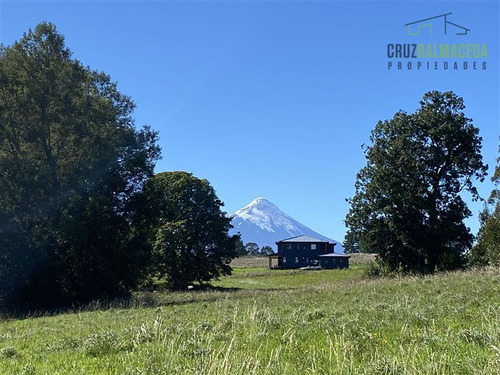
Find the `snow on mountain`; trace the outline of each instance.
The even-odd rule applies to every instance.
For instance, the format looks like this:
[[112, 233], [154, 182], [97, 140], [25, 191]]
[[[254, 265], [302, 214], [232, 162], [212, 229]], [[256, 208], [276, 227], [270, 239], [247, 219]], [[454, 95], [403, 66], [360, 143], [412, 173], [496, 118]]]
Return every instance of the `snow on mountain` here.
[[267, 245], [272, 247], [275, 252], [276, 248], [275, 242], [288, 238], [302, 235], [306, 235], [325, 240], [336, 242], [335, 252], [344, 252], [341, 244], [314, 231], [296, 220], [281, 210], [275, 205], [263, 197], [260, 197], [255, 199], [248, 205], [240, 209], [231, 215], [233, 228], [230, 232], [230, 234], [240, 233], [244, 243], [253, 242], [257, 243], [260, 248]]

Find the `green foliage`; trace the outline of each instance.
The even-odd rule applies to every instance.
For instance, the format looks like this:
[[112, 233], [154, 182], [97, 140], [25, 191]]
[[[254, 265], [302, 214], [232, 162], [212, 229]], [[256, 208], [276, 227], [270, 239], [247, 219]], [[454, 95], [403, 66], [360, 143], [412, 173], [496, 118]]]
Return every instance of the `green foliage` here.
[[149, 241], [153, 250], [153, 272], [157, 272], [160, 278], [166, 278], [168, 287], [172, 289], [184, 289], [194, 282], [203, 283], [222, 275], [230, 274], [231, 270], [229, 263], [236, 255], [236, 243], [240, 236], [228, 236], [228, 231], [231, 227], [230, 220], [221, 209], [223, 204], [216, 195], [214, 190], [207, 180], [197, 178], [188, 172], [164, 172], [154, 176], [148, 183], [145, 190], [144, 219], [149, 229]]
[[486, 206], [482, 213], [480, 215], [480, 221], [481, 225], [477, 237], [477, 242], [473, 249], [472, 248], [470, 263], [473, 265], [485, 265], [487, 264], [500, 265], [500, 191], [498, 187], [500, 183], [500, 156], [497, 160], [497, 164], [492, 180], [495, 184], [495, 188], [492, 192], [488, 201], [491, 207]]
[[464, 262], [464, 253], [472, 247], [472, 236], [462, 220], [472, 214], [459, 194], [465, 189], [477, 200], [478, 195], [473, 183], [474, 179], [484, 180], [487, 167], [483, 164], [480, 152], [482, 139], [478, 136], [479, 131], [463, 113], [463, 100], [451, 92], [442, 93], [434, 91], [424, 95], [420, 108], [413, 114], [398, 112], [391, 120], [378, 123], [371, 135], [372, 146], [365, 147], [367, 164], [357, 175], [355, 196], [349, 200], [351, 207], [346, 219], [348, 230], [346, 241], [353, 249], [378, 253], [380, 261], [388, 271], [428, 273], [437, 270], [449, 270], [461, 267]]
[[259, 255], [259, 248], [258, 244], [253, 242], [250, 242], [245, 245], [245, 248], [248, 255]]
[[237, 256], [242, 256], [247, 255], [247, 252], [243, 242], [240, 237], [236, 242], [236, 252]]
[[273, 249], [269, 246], [263, 246], [260, 251], [260, 254], [268, 256], [267, 255], [275, 254], [274, 253]]
[[[361, 248], [360, 247], [363, 242], [358, 239], [353, 231], [348, 231], [350, 232], [347, 232], [343, 243], [344, 251], [346, 254], [350, 254], [363, 252]], [[366, 251], [369, 252], [369, 250]]]
[[378, 277], [383, 275], [384, 273], [382, 267], [379, 263], [375, 262], [369, 262], [364, 270], [364, 275], [367, 277]]
[[487, 207], [480, 213], [480, 219], [481, 225], [477, 237], [477, 241], [471, 252], [471, 255], [469, 261], [471, 266], [482, 266], [490, 264], [495, 265], [500, 265], [500, 206], [496, 205], [493, 210], [493, 212], [490, 212]]
[[0, 351], [0, 358], [5, 359], [14, 358], [18, 356], [19, 354], [16, 349], [10, 346], [9, 346], [1, 348]]
[[130, 98], [120, 93], [107, 74], [91, 70], [71, 57], [71, 51], [64, 45], [64, 38], [51, 23], [40, 23], [35, 29], [26, 33], [20, 41], [0, 50], [0, 302], [2, 307], [27, 309], [65, 305], [87, 301], [95, 298], [116, 296], [127, 292], [137, 284], [143, 257], [134, 236], [133, 222], [135, 198], [151, 174], [159, 152], [156, 142], [157, 134], [146, 127], [137, 132], [131, 114], [135, 106]]

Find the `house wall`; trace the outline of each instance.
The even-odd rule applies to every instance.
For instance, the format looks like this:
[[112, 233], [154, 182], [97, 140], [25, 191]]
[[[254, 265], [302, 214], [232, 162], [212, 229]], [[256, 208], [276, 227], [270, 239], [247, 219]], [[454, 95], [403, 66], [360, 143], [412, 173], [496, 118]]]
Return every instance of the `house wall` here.
[[329, 269], [347, 269], [349, 265], [349, 258], [337, 257], [329, 257], [327, 258], [319, 258], [319, 263], [322, 268]]

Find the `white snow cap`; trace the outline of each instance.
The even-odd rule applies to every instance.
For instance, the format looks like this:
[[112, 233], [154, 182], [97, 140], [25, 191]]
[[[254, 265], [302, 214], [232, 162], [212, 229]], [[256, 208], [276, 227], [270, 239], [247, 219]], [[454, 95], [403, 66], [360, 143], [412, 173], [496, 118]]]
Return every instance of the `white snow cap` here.
[[332, 240], [314, 231], [285, 213], [278, 207], [264, 197], [257, 197], [251, 202], [231, 215], [233, 227], [230, 232], [232, 234], [240, 234], [244, 243], [254, 242], [262, 246], [266, 245], [273, 246], [278, 241], [297, 236], [304, 235], [322, 239], [328, 241]]
[[292, 236], [302, 232], [300, 229], [295, 223], [294, 219], [282, 211], [275, 205], [263, 197], [258, 197], [246, 206], [240, 209], [233, 214], [233, 217], [238, 217], [270, 232], [275, 232], [276, 227], [282, 227]]

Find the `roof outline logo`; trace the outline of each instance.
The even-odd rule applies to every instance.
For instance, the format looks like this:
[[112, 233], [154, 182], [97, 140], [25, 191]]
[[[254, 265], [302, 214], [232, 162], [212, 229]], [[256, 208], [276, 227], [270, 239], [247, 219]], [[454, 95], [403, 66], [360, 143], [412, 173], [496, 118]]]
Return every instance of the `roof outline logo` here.
[[443, 20], [443, 31], [445, 35], [448, 33], [448, 28], [450, 27], [459, 29], [455, 35], [468, 35], [469, 29], [463, 26], [454, 23], [448, 20], [448, 15], [454, 14], [451, 12], [443, 14], [411, 22], [405, 24], [407, 31], [408, 35], [413, 36], [420, 36], [422, 31], [429, 29], [429, 35], [432, 35], [434, 30], [439, 30], [439, 28], [433, 26], [434, 20], [441, 19]]

